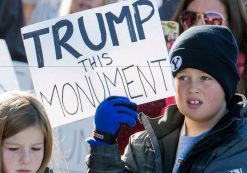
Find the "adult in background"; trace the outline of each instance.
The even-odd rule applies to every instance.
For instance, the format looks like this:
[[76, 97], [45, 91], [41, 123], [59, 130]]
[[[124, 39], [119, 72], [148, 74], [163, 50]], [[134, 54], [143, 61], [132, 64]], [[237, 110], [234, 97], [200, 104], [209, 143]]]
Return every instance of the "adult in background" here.
[[25, 22], [26, 25], [44, 21], [49, 19], [59, 17], [60, 15], [60, 7], [62, 0], [22, 0], [24, 12]]
[[176, 10], [179, 3], [179, 0], [163, 0], [162, 6], [159, 8], [159, 12], [161, 20], [164, 21], [169, 21], [171, 18], [175, 10]]
[[106, 4], [106, 0], [72, 0], [71, 6], [70, 13], [72, 13], [85, 10], [94, 8], [102, 6]]
[[237, 91], [238, 92], [247, 96], [247, 36], [247, 15], [244, 6], [243, 1], [239, 0], [206, 0], [208, 1], [202, 0], [181, 0], [175, 13], [174, 12], [173, 20], [178, 21], [181, 27], [181, 33], [192, 26], [209, 24], [214, 25], [224, 25], [229, 27], [234, 35], [238, 45], [240, 51], [238, 58], [238, 69], [240, 76], [240, 80]]
[[21, 0], [1, 0], [0, 3], [0, 39], [4, 39], [6, 42], [11, 56], [13, 61], [14, 60], [23, 62], [27, 62], [27, 60], [22, 40], [20, 28], [24, 26], [24, 23], [22, 5]]

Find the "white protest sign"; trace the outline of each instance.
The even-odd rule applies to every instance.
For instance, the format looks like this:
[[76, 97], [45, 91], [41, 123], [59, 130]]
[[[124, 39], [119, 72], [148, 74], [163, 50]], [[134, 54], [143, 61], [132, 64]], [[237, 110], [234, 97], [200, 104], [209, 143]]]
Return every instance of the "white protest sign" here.
[[53, 127], [85, 118], [93, 115], [97, 106], [102, 100], [110, 95], [121, 95], [126, 96], [138, 104], [149, 102], [174, 95], [170, 66], [165, 42], [158, 11], [155, 1], [143, 0], [129, 0], [81, 12], [35, 24], [22, 28], [22, 33], [31, 73], [36, 94], [43, 103], [49, 115]]
[[5, 41], [6, 40], [0, 39], [0, 60], [1, 64], [0, 69], [0, 93], [1, 93], [12, 90], [19, 90], [19, 86], [15, 71], [7, 45]]
[[56, 147], [57, 150], [58, 148], [58, 152], [55, 152], [54, 157], [55, 162], [59, 161], [58, 165], [61, 170], [56, 170], [55, 164], [51, 164], [52, 168], [56, 172], [63, 172], [62, 170], [68, 170], [64, 172], [75, 173], [86, 173], [87, 171], [87, 166], [85, 161], [86, 157], [86, 156], [89, 152], [89, 144], [84, 141], [88, 138], [88, 137], [92, 135], [92, 131], [94, 130], [94, 127], [89, 125], [93, 123], [93, 117], [89, 117], [72, 123], [71, 123], [60, 126], [53, 129], [54, 133], [54, 137], [55, 135], [58, 142], [59, 140], [60, 147]]

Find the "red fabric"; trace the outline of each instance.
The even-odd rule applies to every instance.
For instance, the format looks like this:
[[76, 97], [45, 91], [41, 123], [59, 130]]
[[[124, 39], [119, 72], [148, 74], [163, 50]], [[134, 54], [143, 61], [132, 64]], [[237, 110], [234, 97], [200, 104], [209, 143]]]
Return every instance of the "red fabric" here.
[[[151, 117], [156, 117], [162, 115], [163, 115], [164, 112], [166, 107], [171, 104], [174, 104], [175, 102], [175, 101], [174, 97], [168, 97], [170, 98], [163, 99], [148, 103], [144, 104], [138, 106], [138, 112], [142, 112]], [[125, 125], [122, 126], [117, 141], [118, 139], [118, 144], [121, 154], [123, 154], [125, 148], [128, 143], [130, 135], [131, 135], [139, 131], [145, 130], [142, 124], [138, 121], [136, 125], [133, 127], [129, 127]]]
[[240, 76], [242, 73], [243, 75], [243, 73], [245, 69], [246, 58], [244, 54], [240, 52], [237, 60], [237, 64]]

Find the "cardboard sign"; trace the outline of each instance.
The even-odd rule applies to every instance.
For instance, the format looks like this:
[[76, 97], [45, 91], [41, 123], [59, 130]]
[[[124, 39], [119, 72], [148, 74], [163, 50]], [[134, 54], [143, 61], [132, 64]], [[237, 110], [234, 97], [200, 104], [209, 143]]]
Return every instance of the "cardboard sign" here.
[[143, 0], [129, 0], [81, 12], [35, 24], [22, 28], [22, 34], [35, 90], [37, 97], [41, 100], [50, 116], [50, 120], [53, 127], [68, 123], [94, 115], [95, 110], [101, 101], [110, 95], [119, 95], [126, 96], [138, 104], [149, 102], [174, 95], [170, 65], [169, 60], [158, 11], [155, 1]]
[[14, 90], [19, 90], [19, 86], [15, 71], [7, 45], [5, 41], [6, 40], [0, 39], [0, 63], [1, 61], [0, 70], [0, 94], [7, 91]]

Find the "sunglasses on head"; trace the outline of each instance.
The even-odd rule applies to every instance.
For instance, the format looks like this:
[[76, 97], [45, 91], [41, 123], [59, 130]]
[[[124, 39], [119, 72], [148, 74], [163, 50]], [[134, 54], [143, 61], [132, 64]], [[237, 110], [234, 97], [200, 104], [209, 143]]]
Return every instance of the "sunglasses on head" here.
[[226, 20], [222, 14], [218, 12], [210, 11], [209, 11], [202, 13], [190, 11], [183, 11], [179, 17], [179, 22], [181, 26], [185, 29], [189, 28], [189, 27], [193, 26], [198, 19], [198, 17], [201, 17], [203, 20], [205, 24], [210, 25], [222, 25], [224, 20]]

